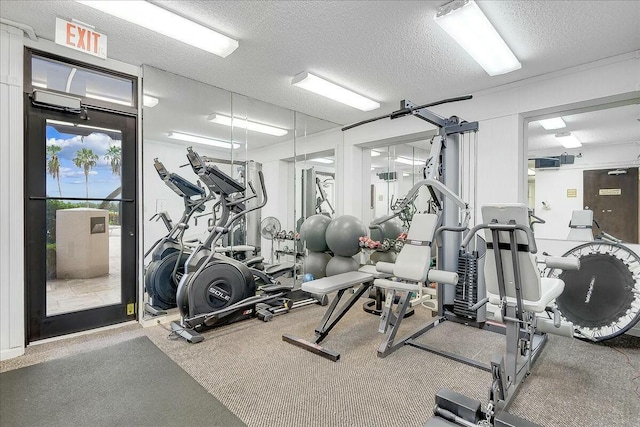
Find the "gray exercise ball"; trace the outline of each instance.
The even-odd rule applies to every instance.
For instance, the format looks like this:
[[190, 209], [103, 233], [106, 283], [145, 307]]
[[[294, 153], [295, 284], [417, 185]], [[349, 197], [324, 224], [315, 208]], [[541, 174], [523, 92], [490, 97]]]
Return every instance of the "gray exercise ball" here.
[[[385, 239], [390, 239], [394, 240], [404, 231], [402, 223], [397, 217], [392, 219], [381, 224], [383, 231], [383, 238], [381, 238], [380, 231], [379, 229], [370, 229], [370, 236], [372, 240], [381, 241], [381, 242]], [[374, 219], [374, 223], [375, 222], [378, 218]]]
[[395, 263], [397, 257], [396, 253], [392, 251], [384, 252], [376, 251], [371, 254], [370, 259], [371, 261], [375, 263], [380, 262], [384, 262]]
[[302, 242], [306, 244], [306, 248], [310, 251], [315, 252], [322, 252], [327, 250], [328, 248], [325, 236], [326, 231], [332, 219], [322, 214], [317, 214], [311, 216], [304, 221], [300, 228], [300, 238]]
[[353, 257], [334, 256], [328, 263], [326, 269], [326, 276], [332, 276], [347, 272], [354, 271], [358, 270], [359, 264]]
[[327, 228], [326, 233], [326, 241], [329, 248], [335, 255], [346, 257], [352, 256], [358, 253], [360, 249], [359, 244], [359, 238], [367, 235], [367, 230], [361, 221], [356, 217], [349, 215], [344, 215], [337, 218], [333, 219]]
[[315, 279], [326, 277], [326, 273], [327, 265], [331, 259], [331, 255], [321, 252], [309, 252], [305, 257], [303, 266], [304, 270], [304, 274], [312, 274]]

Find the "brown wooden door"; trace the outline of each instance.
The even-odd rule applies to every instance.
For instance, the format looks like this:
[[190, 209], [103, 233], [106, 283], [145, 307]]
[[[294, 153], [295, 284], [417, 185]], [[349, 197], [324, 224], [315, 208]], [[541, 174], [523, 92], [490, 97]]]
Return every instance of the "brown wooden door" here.
[[[618, 169], [614, 171], [623, 171], [627, 173], [610, 173], [614, 170], [583, 170], [584, 197], [583, 201], [585, 209], [591, 209], [594, 213], [594, 217], [601, 230], [628, 243], [638, 243], [639, 201], [638, 181], [639, 177], [639, 168], [627, 168], [625, 169]], [[594, 228], [595, 233], [599, 231]]]

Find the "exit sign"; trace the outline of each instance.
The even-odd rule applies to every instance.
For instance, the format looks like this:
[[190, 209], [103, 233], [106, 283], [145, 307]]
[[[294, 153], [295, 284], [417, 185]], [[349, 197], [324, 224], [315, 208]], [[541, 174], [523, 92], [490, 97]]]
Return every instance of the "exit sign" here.
[[56, 24], [55, 43], [95, 56], [106, 59], [107, 55], [107, 35], [95, 31], [93, 27], [87, 25], [76, 21], [67, 21], [60, 18], [56, 18]]

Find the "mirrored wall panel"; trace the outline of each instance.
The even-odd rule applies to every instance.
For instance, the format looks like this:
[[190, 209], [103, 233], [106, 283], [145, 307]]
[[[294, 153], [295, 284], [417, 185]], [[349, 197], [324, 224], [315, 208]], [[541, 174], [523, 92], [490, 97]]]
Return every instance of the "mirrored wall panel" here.
[[638, 212], [638, 169], [640, 162], [640, 100], [624, 105], [608, 105], [583, 111], [570, 111], [554, 117], [534, 118], [529, 122], [526, 131], [528, 147], [528, 178], [529, 206], [545, 223], [535, 225], [536, 237], [554, 239], [586, 240], [606, 236], [628, 243], [639, 243]]
[[[399, 205], [415, 183], [423, 178], [423, 170], [430, 152], [430, 141], [427, 140], [370, 149], [371, 163], [371, 220], [395, 212], [395, 207]], [[423, 212], [428, 209], [429, 198], [427, 189], [423, 188], [419, 197], [405, 209], [399, 217], [406, 229], [413, 215], [417, 211]]]
[[[274, 279], [282, 283], [301, 283], [303, 253], [298, 234], [299, 227], [306, 214], [322, 212], [332, 216], [335, 212], [335, 150], [339, 141], [322, 135], [337, 125], [147, 66], [143, 66], [143, 87], [144, 97], [143, 134], [144, 208], [145, 286], [151, 305], [161, 309], [175, 308], [175, 291], [184, 273], [184, 265], [199, 245], [213, 248], [218, 255], [249, 266], [254, 274], [257, 289]], [[313, 193], [302, 193], [303, 179], [313, 180]], [[303, 212], [303, 198], [311, 210]], [[304, 178], [305, 172], [314, 178]]]

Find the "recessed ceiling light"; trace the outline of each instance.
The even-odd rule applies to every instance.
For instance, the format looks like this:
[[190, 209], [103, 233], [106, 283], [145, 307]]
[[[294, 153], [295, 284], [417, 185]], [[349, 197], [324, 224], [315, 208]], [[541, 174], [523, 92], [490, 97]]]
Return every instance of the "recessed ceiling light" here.
[[491, 76], [503, 74], [514, 71], [521, 68], [521, 64], [477, 5], [473, 0], [455, 0], [438, 8], [437, 14], [434, 18], [435, 22], [442, 28], [481, 65], [484, 70]]
[[559, 133], [555, 134], [555, 138], [566, 148], [574, 148], [581, 147], [582, 143], [570, 132], [566, 132], [564, 133]]
[[167, 136], [170, 138], [187, 142], [198, 143], [223, 148], [229, 148], [233, 147], [233, 149], [239, 148], [241, 144], [227, 142], [227, 141], [220, 140], [206, 137], [188, 134], [180, 132], [170, 131]]
[[411, 176], [410, 175], [410, 174], [405, 172], [403, 172], [402, 176], [405, 177]]
[[542, 126], [545, 130], [554, 130], [564, 128], [567, 126], [561, 117], [557, 117], [555, 118], [540, 120], [538, 121]]
[[289, 132], [285, 129], [260, 123], [250, 121], [243, 118], [236, 117], [232, 117], [216, 113], [207, 116], [207, 120], [211, 122], [233, 127], [250, 130], [275, 136], [283, 136]]
[[380, 107], [379, 103], [340, 86], [330, 82], [308, 72], [302, 72], [293, 78], [291, 84], [350, 106], [358, 109], [362, 111], [370, 111]]
[[239, 45], [238, 41], [217, 32], [173, 13], [165, 9], [145, 1], [129, 1], [125, 3], [121, 1], [96, 1], [76, 0], [77, 2], [167, 36], [224, 58], [233, 52]]

